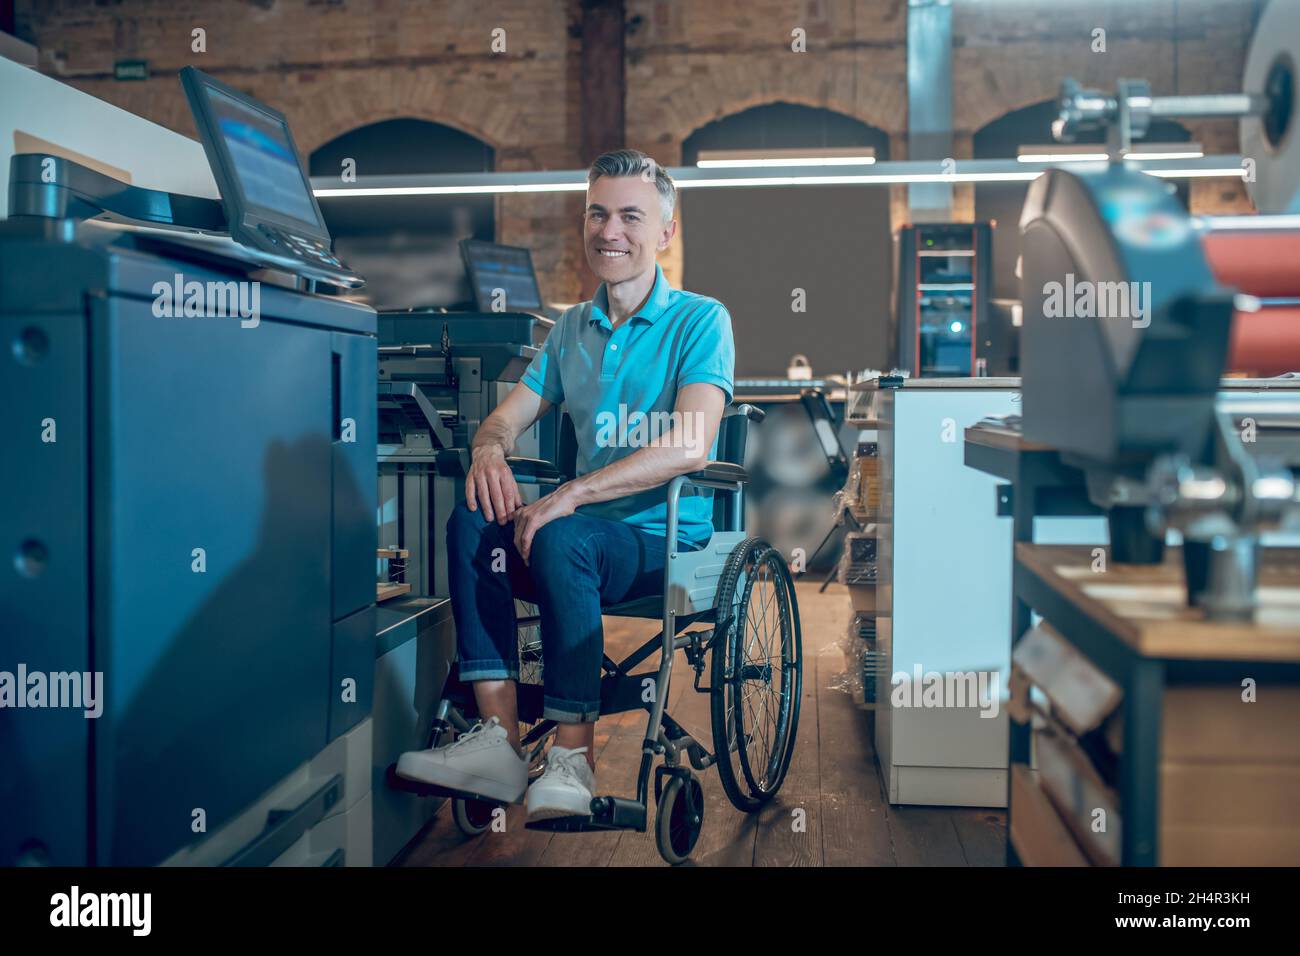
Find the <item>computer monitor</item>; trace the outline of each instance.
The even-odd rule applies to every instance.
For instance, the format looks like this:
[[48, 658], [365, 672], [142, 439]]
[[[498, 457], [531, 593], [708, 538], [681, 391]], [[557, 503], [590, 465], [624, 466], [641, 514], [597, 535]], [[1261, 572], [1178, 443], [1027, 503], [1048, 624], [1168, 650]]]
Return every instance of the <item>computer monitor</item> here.
[[543, 309], [541, 294], [528, 248], [506, 246], [478, 240], [462, 240], [460, 244], [477, 310], [482, 312], [505, 311], [535, 311]]
[[282, 114], [190, 66], [181, 71], [182, 82], [225, 207], [233, 236], [239, 227], [253, 228], [263, 222], [317, 240], [329, 241], [329, 233], [301, 163], [287, 121]]

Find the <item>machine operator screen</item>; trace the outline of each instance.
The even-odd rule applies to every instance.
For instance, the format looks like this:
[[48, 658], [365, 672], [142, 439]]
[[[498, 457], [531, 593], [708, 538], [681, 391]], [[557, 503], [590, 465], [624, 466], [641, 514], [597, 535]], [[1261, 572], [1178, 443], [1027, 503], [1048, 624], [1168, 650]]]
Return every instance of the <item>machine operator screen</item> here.
[[214, 122], [229, 153], [235, 174], [247, 203], [302, 222], [316, 232], [325, 231], [315, 211], [298, 159], [293, 150], [283, 125], [279, 120], [209, 86], [205, 86]]
[[469, 241], [464, 244], [466, 262], [477, 305], [481, 311], [492, 311], [498, 289], [504, 293], [504, 305], [507, 310], [520, 310], [539, 309], [543, 306], [529, 250], [525, 248], [504, 246], [493, 243]]

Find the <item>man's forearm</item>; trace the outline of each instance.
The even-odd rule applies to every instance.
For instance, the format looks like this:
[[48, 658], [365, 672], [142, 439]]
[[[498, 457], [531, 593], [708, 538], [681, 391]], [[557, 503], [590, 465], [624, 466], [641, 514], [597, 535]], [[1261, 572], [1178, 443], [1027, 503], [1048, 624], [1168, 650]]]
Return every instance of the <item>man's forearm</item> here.
[[508, 421], [491, 414], [479, 427], [471, 444], [472, 453], [477, 454], [483, 451], [499, 450], [503, 457], [509, 456], [514, 447], [517, 437]]
[[567, 483], [562, 489], [574, 496], [575, 507], [627, 496], [661, 486], [677, 476], [697, 469], [702, 466], [702, 461], [687, 448], [664, 444], [647, 446], [622, 459]]
[[672, 415], [678, 421], [670, 430], [654, 439], [650, 444], [621, 459], [566, 484], [560, 490], [566, 493], [574, 507], [629, 496], [661, 486], [678, 476], [704, 467], [719, 430], [726, 403], [725, 391], [712, 383], [691, 383], [681, 389]]
[[477, 429], [471, 445], [471, 452], [476, 459], [484, 453], [500, 453], [503, 458], [512, 454], [519, 435], [550, 410], [552, 405], [522, 382], [518, 382], [506, 397], [482, 422]]

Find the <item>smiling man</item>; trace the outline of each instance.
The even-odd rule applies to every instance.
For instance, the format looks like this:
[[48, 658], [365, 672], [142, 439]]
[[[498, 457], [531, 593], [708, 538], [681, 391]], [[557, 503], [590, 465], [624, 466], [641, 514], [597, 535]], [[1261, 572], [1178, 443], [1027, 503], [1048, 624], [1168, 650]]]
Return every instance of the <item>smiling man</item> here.
[[[472, 684], [483, 723], [448, 746], [404, 754], [397, 765], [399, 775], [508, 802], [527, 797], [529, 819], [586, 814], [594, 791], [594, 723], [597, 718], [603, 645], [601, 607], [661, 593], [666, 550], [666, 484], [675, 476], [699, 469], [713, 454], [721, 418], [733, 392], [734, 352], [730, 317], [719, 301], [671, 288], [655, 260], [675, 236], [675, 186], [665, 170], [640, 151], [620, 150], [600, 156], [589, 169], [584, 231], [585, 259], [602, 283], [592, 299], [565, 311], [521, 380], [475, 434], [464, 502], [455, 509], [448, 523], [449, 577], [461, 679]], [[558, 722], [543, 776], [527, 788], [527, 762], [520, 753], [516, 692], [519, 670], [514, 597], [539, 605], [544, 662], [544, 717]], [[578, 446], [577, 477], [530, 505], [524, 504], [506, 459], [522, 432], [560, 403], [573, 420]], [[679, 505], [679, 549], [699, 549], [712, 533], [710, 498], [683, 495]], [[608, 427], [611, 415], [626, 427]]]

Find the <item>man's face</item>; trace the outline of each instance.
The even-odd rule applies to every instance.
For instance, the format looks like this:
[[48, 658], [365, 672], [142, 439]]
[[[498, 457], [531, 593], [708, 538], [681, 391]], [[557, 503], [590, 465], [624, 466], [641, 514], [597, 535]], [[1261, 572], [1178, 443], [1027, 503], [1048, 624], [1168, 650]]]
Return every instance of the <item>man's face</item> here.
[[588, 264], [597, 277], [609, 284], [616, 284], [642, 275], [654, 269], [656, 253], [666, 248], [675, 230], [675, 221], [663, 222], [659, 197], [653, 180], [647, 181], [640, 176], [613, 177], [603, 176], [588, 187], [584, 234], [584, 243]]

